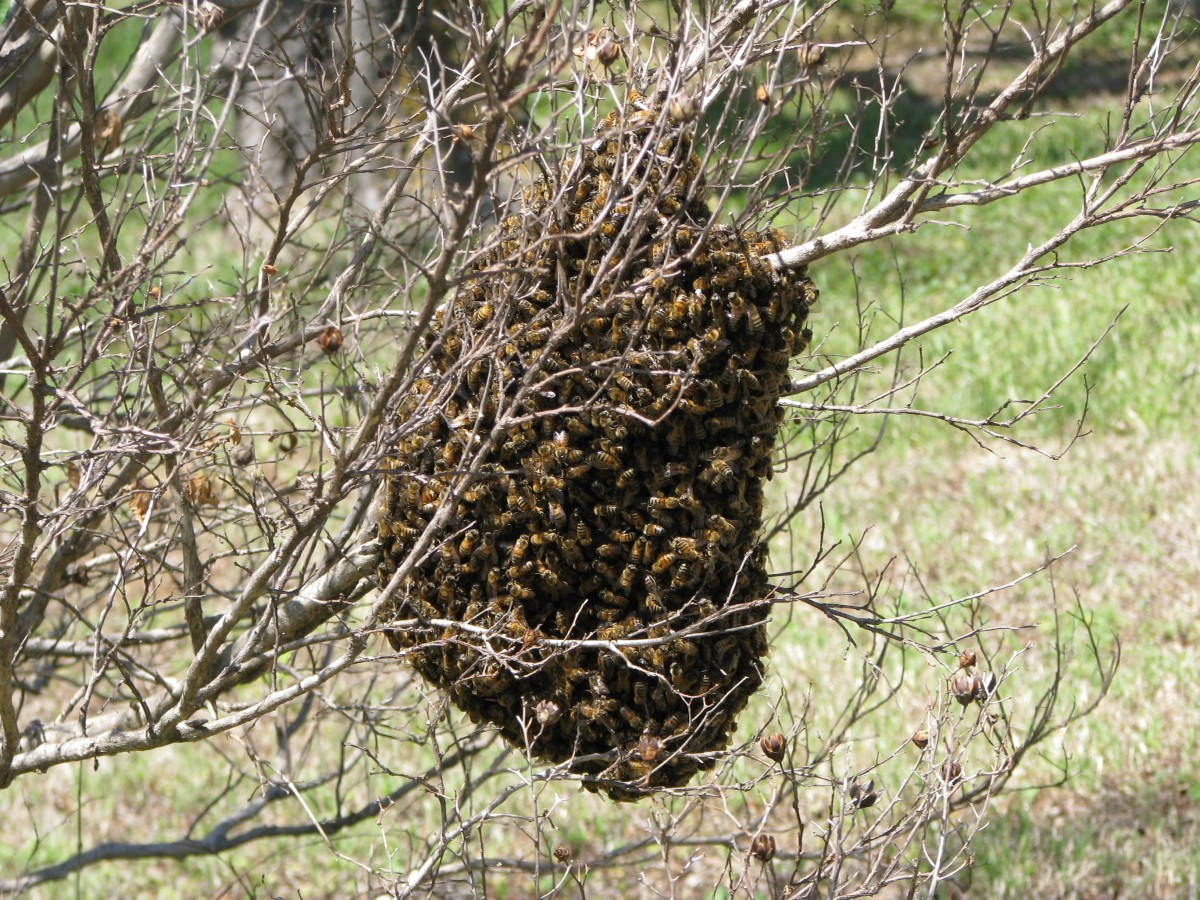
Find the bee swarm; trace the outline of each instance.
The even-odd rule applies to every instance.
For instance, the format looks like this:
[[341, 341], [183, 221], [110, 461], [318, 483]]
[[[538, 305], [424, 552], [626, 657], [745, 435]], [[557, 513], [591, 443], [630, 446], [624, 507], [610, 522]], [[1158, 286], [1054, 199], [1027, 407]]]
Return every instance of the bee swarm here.
[[683, 785], [726, 746], [738, 713], [762, 681], [768, 587], [759, 531], [788, 362], [811, 338], [803, 323], [818, 293], [802, 271], [774, 272], [762, 256], [786, 246], [779, 232], [743, 232], [713, 224], [704, 200], [700, 164], [685, 130], [659, 128], [661, 111], [636, 97], [601, 122], [599, 139], [563, 170], [560, 189], [543, 180], [526, 192], [522, 214], [504, 219], [495, 248], [477, 263], [475, 276], [439, 314], [427, 342], [424, 369], [394, 410], [403, 434], [389, 465], [379, 528], [386, 549], [380, 576], [386, 585], [444, 502], [454, 506], [442, 539], [417, 558], [402, 588], [389, 641], [475, 721], [493, 723], [512, 744], [569, 768], [616, 799], [635, 799], [659, 788]]

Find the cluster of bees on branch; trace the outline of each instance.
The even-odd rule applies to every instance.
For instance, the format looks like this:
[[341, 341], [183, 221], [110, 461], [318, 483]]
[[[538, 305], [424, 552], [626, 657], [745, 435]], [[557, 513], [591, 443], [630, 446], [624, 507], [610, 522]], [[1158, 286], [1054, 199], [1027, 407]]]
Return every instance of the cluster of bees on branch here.
[[446, 503], [453, 508], [439, 539], [418, 555], [401, 590], [388, 640], [475, 721], [492, 723], [514, 744], [583, 776], [585, 784], [618, 799], [635, 799], [659, 788], [683, 785], [727, 744], [736, 716], [762, 681], [768, 586], [759, 532], [788, 363], [811, 339], [804, 323], [818, 292], [802, 270], [775, 272], [763, 257], [786, 246], [781, 233], [740, 231], [713, 223], [705, 202], [700, 165], [687, 130], [671, 124], [660, 107], [635, 95], [600, 123], [598, 138], [560, 171], [526, 191], [520, 214], [503, 219], [495, 242], [455, 298], [441, 310], [428, 339], [422, 373], [393, 409], [401, 437], [389, 465], [378, 527], [386, 549], [380, 577], [386, 584]]

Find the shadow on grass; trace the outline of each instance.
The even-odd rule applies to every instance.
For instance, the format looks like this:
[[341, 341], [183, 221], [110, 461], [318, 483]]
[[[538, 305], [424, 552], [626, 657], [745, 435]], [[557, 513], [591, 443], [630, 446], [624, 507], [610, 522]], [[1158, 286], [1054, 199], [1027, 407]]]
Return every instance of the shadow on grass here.
[[1200, 786], [1183, 765], [1165, 763], [1152, 772], [1143, 770], [1140, 782], [1106, 783], [1098, 792], [1045, 791], [1029, 805], [1012, 803], [1007, 811], [993, 818], [975, 844], [975, 866], [956, 876], [955, 887], [974, 897], [1054, 897], [1100, 900], [1104, 898], [1168, 898], [1200, 896], [1200, 857], [1195, 848], [1200, 845]]

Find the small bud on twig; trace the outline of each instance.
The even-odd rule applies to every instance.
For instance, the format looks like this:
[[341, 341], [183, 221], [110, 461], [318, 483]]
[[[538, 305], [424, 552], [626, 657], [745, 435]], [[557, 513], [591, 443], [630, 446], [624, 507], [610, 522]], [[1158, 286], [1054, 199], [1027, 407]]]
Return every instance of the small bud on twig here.
[[196, 19], [202, 30], [207, 33], [217, 30], [223, 23], [225, 19], [225, 12], [222, 7], [207, 0], [198, 5], [196, 12]]

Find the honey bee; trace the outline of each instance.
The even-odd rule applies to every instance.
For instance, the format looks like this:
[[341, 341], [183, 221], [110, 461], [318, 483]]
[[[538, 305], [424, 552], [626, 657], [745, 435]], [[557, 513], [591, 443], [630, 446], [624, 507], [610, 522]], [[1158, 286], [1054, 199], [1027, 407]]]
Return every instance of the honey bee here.
[[644, 721], [635, 711], [623, 704], [618, 709], [619, 714], [628, 727], [634, 731], [641, 730], [644, 726]]
[[646, 548], [648, 544], [646, 539], [643, 537], [635, 540], [630, 551], [629, 557], [632, 565], [639, 566], [642, 564]]
[[628, 564], [623, 570], [620, 576], [619, 583], [621, 589], [627, 593], [631, 590], [638, 570], [636, 565]]
[[585, 204], [577, 210], [575, 216], [580, 230], [584, 230], [594, 222], [596, 217], [596, 211], [590, 206]]
[[685, 398], [680, 401], [680, 406], [688, 413], [694, 415], [702, 415], [710, 411], [711, 407], [704, 403], [691, 398]]
[[576, 540], [571, 538], [561, 538], [560, 545], [563, 556], [571, 566], [582, 565], [585, 561], [582, 553]]
[[548, 512], [551, 523], [556, 528], [561, 528], [566, 524], [567, 516], [564, 506], [559, 501], [551, 501], [548, 506]]
[[573, 481], [577, 481], [583, 479], [591, 471], [592, 467], [590, 463], [582, 463], [584, 464], [575, 465], [568, 467], [565, 472], [567, 478]]
[[487, 363], [482, 360], [478, 360], [470, 364], [467, 370], [467, 382], [468, 386], [473, 393], [478, 393], [482, 391], [488, 375], [489, 369]]
[[632, 696], [635, 705], [643, 709], [647, 707], [648, 696], [649, 692], [648, 686], [644, 680], [637, 680], [633, 686]]
[[408, 526], [398, 522], [392, 522], [390, 528], [392, 536], [404, 539], [409, 539], [418, 537], [421, 533], [421, 529]]
[[776, 350], [760, 349], [759, 355], [762, 361], [768, 365], [773, 366], [784, 365], [789, 361], [790, 357], [789, 353], [783, 350]]
[[761, 336], [763, 328], [763, 321], [759, 309], [754, 304], [746, 304], [745, 310], [747, 321], [747, 327], [750, 334], [756, 336]]
[[592, 433], [592, 429], [587, 422], [577, 416], [567, 417], [565, 422], [568, 433], [583, 438], [589, 437]]
[[671, 589], [679, 589], [689, 586], [694, 577], [695, 563], [690, 561], [684, 561], [677, 569], [672, 579], [671, 584]]
[[700, 476], [701, 481], [712, 484], [717, 487], [722, 487], [734, 478], [734, 471], [731, 465], [725, 459], [714, 459]]
[[622, 471], [615, 480], [616, 488], [623, 489], [634, 483], [638, 477], [638, 473], [631, 467]]
[[675, 497], [655, 496], [647, 499], [646, 504], [647, 508], [654, 510], [673, 509], [679, 507], [679, 500]]
[[625, 529], [613, 529], [610, 533], [611, 539], [619, 543], [631, 543], [635, 540], [636, 536], [633, 532]]
[[682, 421], [674, 421], [669, 426], [666, 435], [666, 442], [668, 450], [673, 456], [677, 456], [682, 453], [687, 437], [686, 431]]
[[472, 528], [467, 531], [460, 542], [458, 549], [459, 553], [464, 556], [469, 556], [474, 550], [478, 543], [480, 535], [478, 529]]
[[511, 565], [506, 568], [505, 575], [512, 580], [519, 580], [533, 570], [535, 564], [531, 561], [520, 565]]
[[604, 450], [600, 450], [592, 454], [587, 460], [594, 468], [604, 470], [616, 470], [620, 468], [621, 462], [617, 456], [610, 452]]
[[614, 504], [600, 504], [593, 507], [593, 512], [596, 518], [601, 519], [605, 519], [612, 518], [618, 515], [620, 509]]
[[646, 329], [651, 334], [656, 334], [660, 332], [667, 323], [668, 319], [667, 314], [667, 310], [660, 305], [656, 305], [651, 309], [647, 318]]
[[525, 602], [531, 600], [536, 596], [536, 592], [526, 586], [514, 581], [508, 581], [507, 586], [508, 592], [514, 597], [521, 601]]
[[575, 524], [575, 537], [579, 546], [584, 547], [592, 545], [592, 534], [591, 530], [587, 524], [581, 520], [577, 520]]
[[739, 425], [736, 417], [732, 416], [723, 416], [706, 420], [706, 429], [708, 434], [713, 435], [719, 432], [735, 428]]
[[605, 543], [598, 547], [596, 552], [601, 558], [612, 559], [619, 558], [625, 554], [619, 545], [611, 543]]
[[530, 543], [530, 539], [528, 535], [522, 534], [515, 540], [511, 553], [511, 559], [517, 562], [523, 561], [527, 554]]
[[421, 490], [420, 485], [416, 479], [410, 478], [405, 480], [403, 495], [405, 505], [409, 507], [416, 507], [420, 505], [421, 501]]
[[550, 337], [551, 330], [548, 326], [541, 328], [537, 328], [529, 329], [521, 335], [520, 340], [522, 348], [526, 350], [535, 349], [544, 345]]
[[652, 521], [648, 521], [643, 528], [643, 534], [648, 537], [656, 537], [661, 536], [666, 533], [666, 528], [659, 523]]
[[676, 561], [677, 557], [672, 551], [661, 555], [656, 559], [651, 568], [652, 573], [656, 574], [660, 574], [666, 571], [672, 567]]
[[684, 560], [694, 560], [700, 558], [699, 542], [697, 539], [688, 537], [677, 537], [671, 540], [672, 549]]
[[476, 328], [483, 327], [487, 322], [491, 320], [493, 313], [493, 308], [490, 300], [486, 300], [473, 311], [471, 318], [472, 323]]

